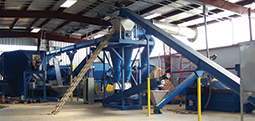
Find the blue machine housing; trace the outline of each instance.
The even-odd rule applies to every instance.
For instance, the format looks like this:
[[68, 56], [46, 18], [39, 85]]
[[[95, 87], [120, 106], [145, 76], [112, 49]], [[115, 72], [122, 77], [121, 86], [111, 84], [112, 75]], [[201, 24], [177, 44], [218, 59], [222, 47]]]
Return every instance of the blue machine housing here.
[[0, 66], [1, 71], [0, 72], [2, 76], [3, 74], [4, 79], [11, 87], [15, 93], [15, 96], [21, 96], [23, 92], [24, 87], [23, 80], [23, 73], [24, 71], [28, 71], [32, 69], [32, 55], [34, 54], [38, 54], [42, 56], [44, 52], [31, 51], [17, 50], [18, 51], [4, 52], [0, 57]]
[[[24, 99], [29, 97], [33, 99], [34, 98], [38, 99], [42, 97], [43, 95], [43, 99], [46, 99], [46, 94], [47, 96], [45, 84], [46, 83], [45, 78], [46, 75], [44, 75], [44, 71], [40, 71], [39, 68], [35, 69], [32, 64], [32, 55], [40, 55], [42, 61], [43, 60], [44, 61], [44, 57], [45, 52], [41, 51], [40, 52], [36, 51], [16, 50], [18, 51], [4, 52], [0, 57], [0, 71], [1, 75], [3, 75], [4, 79], [3, 79], [11, 88], [11, 93], [9, 89], [4, 89], [8, 87], [4, 85], [2, 85], [2, 95], [11, 96], [15, 96], [20, 97], [18, 96], [24, 95]], [[43, 74], [44, 76], [41, 76], [41, 77], [37, 75], [38, 78], [41, 78], [44, 84], [37, 88], [29, 88], [29, 82], [36, 82], [37, 80], [38, 79], [31, 75], [33, 75], [37, 74]], [[54, 67], [48, 65], [47, 70], [47, 76], [48, 80], [55, 80], [56, 78], [56, 73]], [[60, 66], [60, 70], [62, 78], [66, 78], [69, 74], [69, 70], [70, 70], [68, 66]], [[40, 64], [44, 66], [41, 67], [45, 69], [45, 67], [44, 62], [43, 62]], [[9, 92], [5, 93], [5, 91], [6, 90]], [[55, 96], [59, 95], [57, 94], [57, 92]], [[53, 96], [55, 95], [50, 95]]]

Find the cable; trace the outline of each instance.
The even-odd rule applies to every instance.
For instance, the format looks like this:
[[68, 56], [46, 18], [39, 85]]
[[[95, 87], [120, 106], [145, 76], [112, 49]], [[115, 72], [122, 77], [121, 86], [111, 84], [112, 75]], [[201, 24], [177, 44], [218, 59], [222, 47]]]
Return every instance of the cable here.
[[209, 103], [211, 98], [212, 88], [212, 83], [211, 76], [210, 73], [208, 78], [209, 80], [209, 96], [205, 105], [202, 111], [206, 109]]

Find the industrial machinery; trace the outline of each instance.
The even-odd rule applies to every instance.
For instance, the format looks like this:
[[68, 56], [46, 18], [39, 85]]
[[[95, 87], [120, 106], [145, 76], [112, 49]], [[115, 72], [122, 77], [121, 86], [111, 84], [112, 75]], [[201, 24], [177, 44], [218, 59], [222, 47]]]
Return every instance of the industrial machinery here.
[[[9, 96], [22, 97], [22, 100], [25, 100], [29, 98], [38, 100], [41, 99], [41, 101], [46, 101], [48, 96], [49, 97], [57, 97], [61, 95], [59, 91], [54, 88], [54, 85], [58, 85], [56, 83], [52, 82], [52, 81], [56, 79], [56, 73], [55, 68], [48, 66], [48, 70], [47, 68], [44, 57], [45, 52], [41, 51], [40, 52], [34, 51], [29, 51], [17, 50], [19, 51], [5, 52], [0, 56], [1, 74], [2, 76], [3, 74], [3, 80], [10, 86], [12, 90], [8, 90], [8, 92], [5, 92], [5, 85], [2, 86], [2, 89], [3, 95]], [[64, 67], [60, 67], [61, 77], [66, 78], [69, 74], [69, 68]], [[43, 69], [47, 69], [47, 74], [46, 71]], [[46, 80], [46, 77], [48, 77], [48, 80]]]
[[[198, 69], [188, 77], [180, 84], [168, 94], [161, 94], [153, 95], [154, 113], [161, 113], [160, 109], [161, 109], [172, 99], [178, 94], [192, 84], [196, 78], [201, 76], [205, 71], [211, 74], [222, 83], [239, 95], [240, 93], [240, 78], [236, 76], [219, 65], [204, 56], [172, 36], [170, 35], [177, 32], [170, 33], [173, 31], [159, 26], [165, 26], [160, 22], [156, 22], [152, 20], [147, 20], [126, 8], [121, 8], [119, 17], [112, 19], [108, 24], [114, 27], [117, 31], [113, 34], [108, 43], [108, 46], [103, 49], [103, 57], [98, 57], [103, 64], [103, 72], [108, 71], [105, 67], [105, 63], [109, 64], [110, 69], [108, 79], [105, 72], [103, 75], [102, 83], [104, 96], [102, 102], [104, 107], [116, 108], [121, 110], [134, 109], [142, 109], [141, 93], [147, 90], [147, 83], [146, 78], [150, 77], [150, 73], [156, 68], [149, 65], [149, 56], [154, 47], [154, 36], [158, 38], [166, 44], [174, 49], [199, 67]], [[61, 53], [67, 52], [71, 63], [72, 64], [73, 57], [77, 50], [81, 48], [88, 47], [93, 51], [97, 48], [96, 47], [103, 39], [104, 37], [92, 40], [51, 51], [45, 53], [47, 57]], [[132, 52], [136, 47], [139, 51], [136, 55], [140, 56], [138, 63], [138, 67], [134, 69], [134, 62], [131, 61]], [[150, 88], [155, 88], [162, 83], [158, 83], [163, 79], [162, 75], [150, 80]], [[114, 94], [106, 97], [106, 85], [110, 83], [113, 84]], [[75, 77], [80, 72], [82, 65], [86, 64], [86, 58], [81, 63], [71, 74]], [[186, 36], [193, 42], [197, 35], [198, 34], [189, 28], [184, 28], [196, 34]], [[253, 96], [249, 96], [248, 100], [250, 104], [255, 105], [255, 99]], [[132, 73], [132, 70], [137, 72], [135, 77]], [[110, 52], [110, 57], [107, 56], [106, 52]], [[55, 65], [55, 70], [59, 72], [57, 68], [56, 70], [57, 65]], [[167, 30], [170, 34], [163, 30], [162, 29]], [[57, 77], [59, 74], [55, 73]], [[182, 33], [181, 31], [176, 33]], [[96, 46], [93, 48], [90, 46]], [[14, 68], [11, 65], [9, 67]], [[57, 84], [60, 84], [58, 80]], [[153, 94], [157, 94], [154, 91]], [[22, 94], [21, 92], [16, 94]], [[89, 58], [88, 54], [87, 58]]]
[[[111, 69], [112, 69], [110, 78], [106, 79], [106, 75], [104, 72], [103, 78], [104, 94], [104, 98], [102, 102], [104, 107], [108, 107], [115, 108], [123, 110], [132, 109], [141, 109], [141, 92], [148, 89], [146, 89], [147, 83], [142, 76], [142, 70], [145, 69], [145, 78], [150, 76], [151, 68], [149, 62], [149, 55], [153, 48], [154, 39], [153, 39], [152, 35], [158, 38], [166, 44], [171, 47], [184, 56], [196, 65], [197, 65], [198, 69], [168, 94], [160, 94], [162, 98], [154, 102], [154, 113], [161, 113], [160, 109], [165, 105], [178, 94], [185, 89], [191, 85], [197, 77], [200, 77], [203, 73], [205, 71], [211, 74], [221, 82], [232, 90], [239, 95], [240, 93], [240, 78], [236, 76], [219, 65], [204, 56], [193, 49], [172, 36], [170, 34], [164, 31], [165, 28], [161, 28], [153, 24], [154, 23], [160, 24], [160, 22], [154, 22], [150, 20], [146, 20], [142, 17], [131, 11], [123, 7], [120, 11], [120, 18], [113, 19], [109, 25], [113, 25], [117, 31], [113, 35], [110, 40], [107, 47], [103, 49], [103, 58], [100, 59], [102, 63], [108, 62]], [[94, 45], [102, 41], [102, 37], [97, 39], [74, 45], [57, 50], [48, 52], [47, 55], [64, 52]], [[138, 67], [138, 81], [131, 73], [132, 68], [134, 63], [131, 63], [131, 53], [134, 48], [139, 48], [144, 47], [143, 51], [140, 54], [141, 48], [137, 55], [141, 55], [140, 56]], [[106, 97], [105, 92], [106, 86], [110, 81], [114, 86], [115, 94]], [[247, 100], [253, 105], [255, 105], [255, 99], [252, 95]], [[156, 80], [151, 80], [150, 82], [151, 88], [155, 88], [157, 84]], [[110, 51], [111, 60], [106, 56], [106, 51]], [[196, 38], [196, 34], [192, 37]], [[106, 71], [104, 66], [103, 70]], [[194, 41], [191, 38], [190, 41]], [[135, 96], [137, 94], [140, 96]], [[93, 47], [91, 50], [93, 51]], [[140, 41], [145, 40], [147, 41]]]
[[[120, 16], [125, 17], [123, 18], [128, 18], [133, 21], [141, 27], [145, 29], [147, 33], [151, 33], [153, 35], [158, 38], [166, 44], [171, 47], [184, 56], [192, 62], [205, 71], [206, 71], [211, 74], [221, 82], [228, 87], [233, 90], [236, 94], [240, 95], [240, 78], [233, 74], [214, 62], [204, 56], [193, 49], [172, 36], [158, 27], [154, 25], [140, 16], [133, 12], [125, 8], [124, 8], [120, 10]], [[187, 86], [189, 81], [184, 81], [179, 85], [177, 87], [164, 97], [162, 101], [154, 107], [154, 112], [156, 113], [160, 113], [160, 109], [165, 105], [165, 102], [170, 101], [176, 93], [177, 93]], [[249, 96], [247, 100], [252, 104], [255, 105], [255, 99], [253, 96]], [[192, 74], [189, 79], [188, 78], [185, 80], [192, 80], [191, 78]], [[199, 74], [195, 74], [196, 76], [200, 76]]]

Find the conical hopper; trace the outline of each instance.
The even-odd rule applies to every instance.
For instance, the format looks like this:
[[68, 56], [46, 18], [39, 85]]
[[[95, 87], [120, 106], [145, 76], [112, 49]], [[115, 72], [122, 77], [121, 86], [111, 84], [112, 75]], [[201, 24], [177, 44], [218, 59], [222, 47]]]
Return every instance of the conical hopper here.
[[69, 87], [70, 86], [51, 86], [50, 88], [55, 91], [59, 92], [60, 93], [59, 96], [63, 96], [66, 91]]
[[163, 99], [168, 92], [168, 90], [151, 90], [151, 100], [153, 103], [154, 107], [163, 100]]
[[110, 21], [115, 28], [117, 32], [120, 32], [120, 28], [121, 26], [121, 31], [131, 31], [135, 24], [134, 22], [129, 19], [121, 18], [117, 18], [110, 20]]

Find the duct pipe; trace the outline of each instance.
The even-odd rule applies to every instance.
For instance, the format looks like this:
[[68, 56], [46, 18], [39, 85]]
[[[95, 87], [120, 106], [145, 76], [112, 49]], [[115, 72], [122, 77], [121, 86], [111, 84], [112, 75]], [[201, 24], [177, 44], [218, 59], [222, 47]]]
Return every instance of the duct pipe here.
[[130, 77], [132, 69], [131, 66], [131, 59], [134, 47], [134, 46], [130, 47], [125, 47], [124, 50], [124, 54], [125, 52], [124, 57], [125, 61], [124, 65], [125, 71], [124, 69], [125, 73], [124, 76], [125, 74], [125, 82], [129, 82]]
[[[148, 61], [147, 56], [147, 50], [148, 52], [147, 45], [143, 50], [143, 52], [141, 54], [141, 67], [144, 68], [147, 64]], [[151, 45], [149, 45], [149, 56], [154, 48], [154, 46], [155, 44]], [[155, 43], [155, 41], [153, 37], [150, 37], [149, 41], [153, 41], [151, 42]]]
[[[147, 64], [148, 59], [147, 58], [147, 49], [148, 51], [147, 47], [147, 45], [143, 50], [141, 54], [141, 68], [144, 68]], [[137, 35], [136, 36], [140, 39], [146, 39], [145, 35], [146, 31], [145, 30], [137, 29]], [[153, 37], [150, 37], [149, 41], [153, 42], [154, 44], [149, 46], [149, 56], [154, 48], [155, 42], [155, 41]], [[135, 29], [132, 30], [134, 34], [135, 30]]]
[[[121, 74], [121, 66], [120, 68], [121, 61], [119, 57], [118, 59], [118, 56], [112, 51], [114, 50], [110, 50], [111, 60], [112, 60], [113, 68], [116, 78], [113, 78], [114, 82], [119, 82], [119, 81]], [[117, 50], [118, 54], [122, 54], [120, 53], [122, 52], [120, 48], [115, 49]]]
[[182, 36], [187, 38], [190, 42], [194, 42], [197, 38], [198, 34], [197, 29], [194, 29], [182, 26], [178, 26], [173, 24], [168, 23], [155, 20], [152, 20], [152, 23], [162, 29], [168, 33], [172, 35]]

